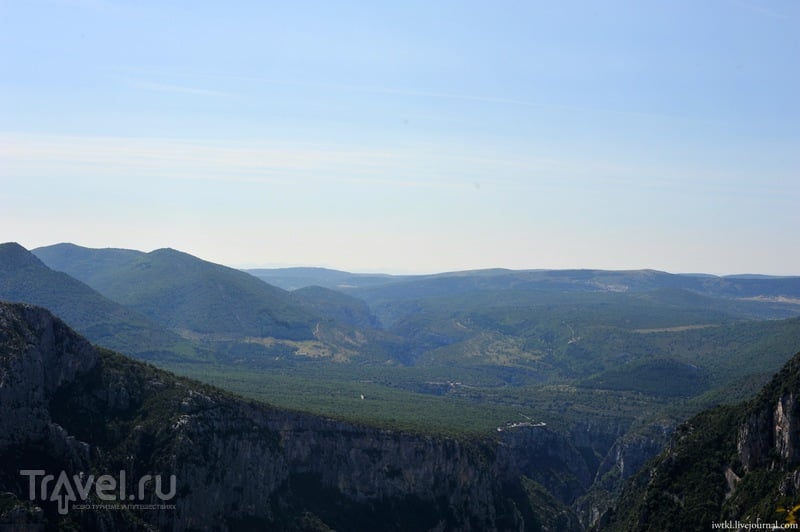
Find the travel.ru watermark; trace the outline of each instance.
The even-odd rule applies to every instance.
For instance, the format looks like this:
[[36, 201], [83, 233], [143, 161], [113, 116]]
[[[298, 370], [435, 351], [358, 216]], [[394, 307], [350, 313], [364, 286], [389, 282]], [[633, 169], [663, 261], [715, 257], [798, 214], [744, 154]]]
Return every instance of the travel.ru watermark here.
[[59, 514], [64, 515], [68, 513], [70, 504], [77, 501], [86, 501], [93, 493], [98, 500], [108, 502], [145, 501], [149, 500], [147, 496], [150, 489], [154, 488], [153, 492], [156, 498], [162, 501], [169, 501], [176, 495], [176, 475], [169, 475], [169, 489], [165, 493], [161, 475], [144, 475], [139, 478], [133, 493], [128, 493], [127, 475], [125, 470], [120, 470], [117, 478], [107, 474], [97, 477], [81, 473], [70, 476], [62, 470], [59, 475], [47, 474], [46, 470], [20, 470], [20, 475], [28, 477], [28, 496], [31, 501], [46, 501], [57, 502]]

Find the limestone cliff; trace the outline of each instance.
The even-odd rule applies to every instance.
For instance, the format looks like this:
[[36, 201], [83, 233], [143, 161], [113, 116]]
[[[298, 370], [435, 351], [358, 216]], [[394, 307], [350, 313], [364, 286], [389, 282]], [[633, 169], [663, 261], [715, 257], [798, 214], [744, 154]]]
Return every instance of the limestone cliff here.
[[795, 524], [800, 517], [800, 391], [800, 354], [794, 356], [754, 399], [741, 405], [721, 407], [701, 413], [678, 428], [664, 451], [632, 478], [615, 508], [602, 518], [596, 528], [614, 530], [669, 530], [710, 529], [713, 523], [728, 523], [730, 529], [746, 529], [754, 523]]
[[614, 440], [605, 456], [599, 463], [592, 485], [587, 493], [579, 498], [573, 506], [583, 526], [588, 529], [597, 524], [602, 515], [613, 506], [620, 491], [627, 480], [641, 469], [644, 464], [658, 454], [663, 448], [673, 427], [669, 425], [652, 425], [633, 432], [625, 433]]

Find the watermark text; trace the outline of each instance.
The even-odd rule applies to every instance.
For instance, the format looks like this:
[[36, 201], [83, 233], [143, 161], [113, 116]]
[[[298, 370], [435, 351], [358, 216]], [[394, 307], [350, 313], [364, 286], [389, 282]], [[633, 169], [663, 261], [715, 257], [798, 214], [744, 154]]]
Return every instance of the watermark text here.
[[[68, 513], [71, 503], [78, 501], [87, 501], [92, 494], [97, 500], [107, 502], [129, 502], [128, 507], [138, 506], [130, 503], [136, 501], [144, 503], [149, 502], [148, 492], [152, 492], [157, 499], [163, 502], [171, 500], [176, 495], [176, 475], [169, 475], [169, 487], [166, 492], [160, 475], [142, 475], [133, 486], [132, 494], [128, 492], [129, 487], [126, 470], [120, 470], [118, 477], [106, 474], [97, 477], [81, 473], [70, 476], [62, 470], [58, 476], [39, 469], [20, 470], [20, 475], [28, 478], [28, 496], [31, 501], [46, 501], [57, 502], [59, 514], [64, 515]], [[141, 504], [141, 506], [171, 506], [175, 505]], [[102, 503], [79, 506], [106, 506]]]

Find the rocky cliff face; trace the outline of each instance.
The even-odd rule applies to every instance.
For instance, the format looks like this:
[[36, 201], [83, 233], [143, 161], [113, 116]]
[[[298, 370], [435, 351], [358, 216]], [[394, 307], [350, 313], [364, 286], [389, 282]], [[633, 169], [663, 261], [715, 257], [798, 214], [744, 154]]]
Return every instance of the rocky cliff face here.
[[[105, 530], [237, 530], [241, 529], [318, 530], [473, 530], [577, 529], [577, 520], [565, 508], [592, 480], [581, 454], [556, 434], [537, 427], [508, 432], [499, 440], [468, 441], [394, 432], [268, 408], [91, 346], [44, 310], [28, 306], [0, 304], [0, 493], [0, 524], [23, 523], [27, 526], [68, 527]], [[130, 504], [124, 509], [86, 506]]]
[[639, 432], [622, 434], [611, 444], [609, 450], [599, 464], [589, 491], [577, 500], [573, 506], [582, 525], [588, 529], [596, 525], [603, 514], [612, 507], [624, 483], [633, 475], [639, 471], [644, 464], [658, 454], [664, 446], [673, 427], [661, 425], [655, 425]]
[[800, 411], [798, 401], [800, 394], [800, 354], [794, 356], [762, 391], [750, 402], [735, 406], [722, 407], [702, 413], [678, 428], [666, 449], [631, 480], [615, 508], [601, 519], [597, 528], [613, 530], [668, 530], [709, 529], [712, 523], [728, 522], [734, 528], [747, 529], [748, 523], [796, 523], [800, 515]]
[[737, 453], [745, 472], [752, 471], [762, 467], [774, 468], [779, 465], [795, 465], [800, 457], [800, 417], [798, 417], [798, 406], [795, 392], [791, 391], [783, 394], [764, 408], [750, 412], [740, 427], [737, 440]]
[[0, 404], [0, 449], [22, 448], [34, 441], [41, 449], [75, 465], [85, 465], [87, 461], [87, 446], [69, 437], [62, 427], [52, 421], [48, 413], [49, 401], [57, 390], [66, 383], [71, 382], [97, 364], [98, 356], [94, 348], [86, 341], [72, 333], [64, 324], [40, 309], [21, 305], [10, 306], [0, 305]]

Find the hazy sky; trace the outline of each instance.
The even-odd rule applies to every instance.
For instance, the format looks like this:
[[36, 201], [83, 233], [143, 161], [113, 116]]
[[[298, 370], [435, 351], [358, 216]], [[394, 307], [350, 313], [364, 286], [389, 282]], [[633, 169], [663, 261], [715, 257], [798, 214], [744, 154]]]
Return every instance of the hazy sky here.
[[0, 241], [17, 241], [29, 248], [65, 241], [92, 247], [177, 248], [209, 260], [235, 266], [316, 265], [358, 271], [427, 272], [488, 267], [531, 268], [651, 268], [679, 272], [800, 274], [800, 3], [795, 0], [585, 1], [319, 1], [243, 2], [62, 0], [0, 1]]

